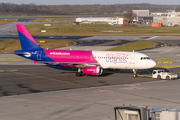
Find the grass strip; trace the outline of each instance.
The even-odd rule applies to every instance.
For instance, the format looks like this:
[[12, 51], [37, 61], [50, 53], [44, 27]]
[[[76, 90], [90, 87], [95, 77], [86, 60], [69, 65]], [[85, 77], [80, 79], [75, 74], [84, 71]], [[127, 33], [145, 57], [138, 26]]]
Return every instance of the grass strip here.
[[[75, 44], [73, 43], [75, 42], [68, 40], [36, 40], [36, 41], [39, 45], [41, 47], [45, 49], [48, 49], [46, 48], [51, 49], [58, 48], [67, 46]], [[10, 53], [14, 53], [15, 50], [21, 50], [20, 41], [18, 40], [10, 39], [6, 39], [1, 42], [0, 43], [0, 53], [6, 53], [4, 52]], [[42, 42], [43, 41], [45, 42]]]
[[[50, 35], [59, 36], [148, 36], [167, 35], [180, 35], [180, 27], [152, 27], [148, 26], [140, 27], [130, 27], [116, 26], [112, 26], [105, 24], [101, 24], [83, 25], [71, 25], [68, 23], [51, 23], [51, 26], [44, 26], [44, 24], [36, 24], [26, 25], [27, 30], [33, 35], [52, 36]], [[103, 31], [115, 31], [113, 32], [101, 32]], [[17, 30], [14, 30], [13, 33], [17, 33]], [[46, 32], [41, 32], [41, 30], [46, 30]], [[55, 21], [59, 19], [54, 19]], [[63, 21], [65, 20], [67, 19], [63, 19]]]
[[13, 22], [18, 21], [15, 19], [0, 19], [0, 26], [3, 25]]
[[130, 51], [143, 49], [148, 48], [154, 47], [155, 45], [155, 43], [147, 41], [137, 41], [135, 42], [134, 42], [122, 45], [109, 49], [105, 50], [108, 51]]

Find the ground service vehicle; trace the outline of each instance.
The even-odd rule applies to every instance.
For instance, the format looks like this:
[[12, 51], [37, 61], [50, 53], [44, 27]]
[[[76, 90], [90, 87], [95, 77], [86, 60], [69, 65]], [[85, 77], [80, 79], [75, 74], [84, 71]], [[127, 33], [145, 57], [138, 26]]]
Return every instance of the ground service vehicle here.
[[163, 79], [172, 80], [173, 79], [177, 79], [177, 74], [166, 72], [166, 71], [162, 69], [157, 69], [159, 70], [153, 70], [152, 74], [152, 78]]

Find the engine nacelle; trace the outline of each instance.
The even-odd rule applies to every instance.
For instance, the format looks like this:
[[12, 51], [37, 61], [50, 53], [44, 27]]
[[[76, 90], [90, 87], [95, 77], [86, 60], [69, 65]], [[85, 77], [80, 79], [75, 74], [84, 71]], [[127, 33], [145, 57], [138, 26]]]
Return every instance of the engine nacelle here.
[[92, 75], [101, 75], [103, 71], [103, 69], [101, 67], [97, 66], [90, 66], [88, 67], [84, 67], [82, 70], [83, 74]]

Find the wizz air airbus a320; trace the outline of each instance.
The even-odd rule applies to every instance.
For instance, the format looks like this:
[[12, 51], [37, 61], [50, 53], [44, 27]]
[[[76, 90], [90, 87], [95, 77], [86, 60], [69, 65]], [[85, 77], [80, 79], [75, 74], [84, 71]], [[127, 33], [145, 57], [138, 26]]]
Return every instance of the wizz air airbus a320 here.
[[91, 75], [100, 75], [103, 73], [103, 69], [132, 69], [134, 73], [134, 77], [138, 76], [136, 71], [139, 69], [147, 69], [155, 67], [156, 63], [146, 55], [141, 53], [135, 52], [130, 52], [110, 51], [96, 51], [76, 50], [47, 50], [40, 47], [33, 38], [24, 26], [25, 25], [17, 24], [17, 29], [21, 45], [22, 50], [13, 51], [15, 52], [14, 53], [25, 58], [30, 59], [34, 61], [34, 65], [37, 62], [47, 63], [51, 64], [57, 63], [55, 64], [61, 65], [65, 67], [71, 67], [78, 68], [78, 73], [77, 71], [76, 76], [80, 76], [84, 74]]

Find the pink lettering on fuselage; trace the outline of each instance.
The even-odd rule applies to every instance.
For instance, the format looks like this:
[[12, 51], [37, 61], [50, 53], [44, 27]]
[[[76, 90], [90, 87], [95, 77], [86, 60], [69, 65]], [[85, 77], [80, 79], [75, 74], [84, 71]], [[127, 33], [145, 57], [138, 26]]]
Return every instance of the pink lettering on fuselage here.
[[118, 53], [114, 53], [108, 54], [107, 52], [106, 57], [106, 62], [120, 63], [126, 63], [129, 55], [125, 54]]

